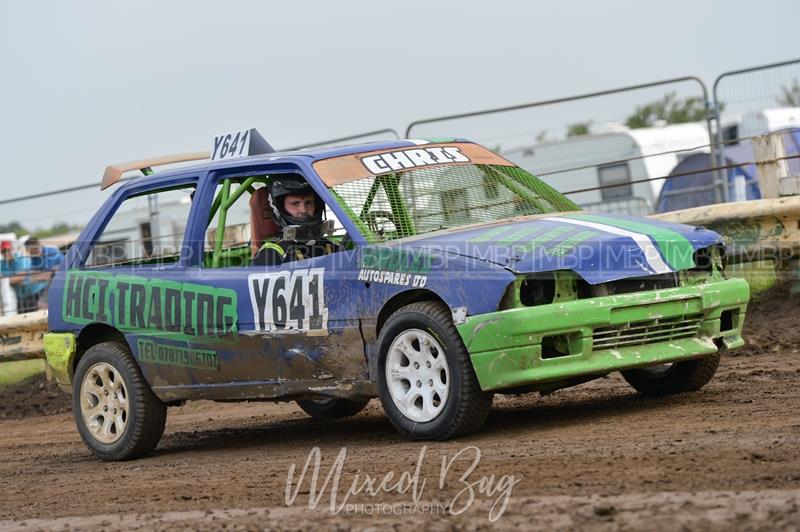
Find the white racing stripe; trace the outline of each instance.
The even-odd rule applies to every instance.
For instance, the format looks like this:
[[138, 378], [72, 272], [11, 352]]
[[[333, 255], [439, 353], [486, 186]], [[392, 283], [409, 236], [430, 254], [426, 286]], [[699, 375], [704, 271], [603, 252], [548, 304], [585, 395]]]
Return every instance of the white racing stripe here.
[[646, 260], [655, 273], [669, 273], [673, 271], [664, 261], [661, 256], [659, 251], [653, 243], [651, 239], [645, 234], [632, 232], [627, 230], [604, 224], [580, 220], [557, 217], [542, 218], [549, 221], [565, 223], [592, 228], [605, 232], [631, 238], [643, 252]]

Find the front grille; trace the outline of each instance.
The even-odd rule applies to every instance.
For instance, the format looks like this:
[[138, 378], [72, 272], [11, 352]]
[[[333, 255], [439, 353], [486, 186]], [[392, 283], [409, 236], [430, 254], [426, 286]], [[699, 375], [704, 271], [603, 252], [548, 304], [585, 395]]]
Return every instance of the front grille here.
[[601, 327], [595, 329], [593, 335], [593, 347], [594, 351], [655, 343], [695, 337], [698, 332], [703, 316], [702, 314], [688, 315], [633, 322], [620, 325]]
[[582, 279], [578, 279], [577, 286], [577, 291], [579, 299], [612, 295], [617, 295], [672, 288], [679, 287], [678, 275], [674, 273], [663, 274], [628, 278], [594, 285], [590, 285]]

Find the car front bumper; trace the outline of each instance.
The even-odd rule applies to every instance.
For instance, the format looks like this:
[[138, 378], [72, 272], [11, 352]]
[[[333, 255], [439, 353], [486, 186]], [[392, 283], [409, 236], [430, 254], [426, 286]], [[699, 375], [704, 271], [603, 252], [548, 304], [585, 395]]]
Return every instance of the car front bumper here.
[[545, 305], [512, 309], [469, 317], [457, 327], [471, 358], [481, 388], [486, 391], [555, 382], [633, 368], [692, 359], [715, 353], [721, 349], [735, 349], [743, 346], [742, 330], [750, 288], [744, 279], [729, 279], [689, 286], [619, 295], [590, 298]]

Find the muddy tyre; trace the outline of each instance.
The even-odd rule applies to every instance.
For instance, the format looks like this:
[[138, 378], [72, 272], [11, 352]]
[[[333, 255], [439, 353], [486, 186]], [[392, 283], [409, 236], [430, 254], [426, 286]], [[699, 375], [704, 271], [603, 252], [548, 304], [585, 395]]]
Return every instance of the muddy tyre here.
[[117, 461], [139, 458], [155, 448], [163, 434], [166, 417], [166, 406], [153, 393], [126, 345], [116, 342], [105, 342], [91, 347], [80, 360], [76, 368], [73, 386], [73, 413], [81, 438], [93, 453], [102, 460]]
[[626, 381], [641, 394], [649, 396], [662, 396], [698, 390], [710, 381], [717, 369], [720, 361], [720, 354], [718, 353], [698, 359], [646, 368], [623, 371], [621, 372]]
[[392, 424], [404, 437], [414, 440], [445, 440], [475, 431], [483, 425], [490, 411], [493, 395], [481, 390], [468, 353], [453, 323], [450, 310], [443, 304], [436, 302], [420, 302], [403, 307], [390, 316], [379, 334], [378, 384], [381, 403]]
[[368, 403], [370, 399], [358, 400], [350, 400], [338, 398], [325, 398], [327, 399], [297, 400], [296, 402], [303, 411], [313, 418], [318, 419], [334, 419], [348, 417], [352, 416], [360, 412]]

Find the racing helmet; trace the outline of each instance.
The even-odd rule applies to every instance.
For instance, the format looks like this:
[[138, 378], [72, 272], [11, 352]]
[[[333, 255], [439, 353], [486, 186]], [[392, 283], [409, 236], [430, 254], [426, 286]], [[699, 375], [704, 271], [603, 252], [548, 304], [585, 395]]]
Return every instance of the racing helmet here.
[[[307, 227], [315, 226], [322, 223], [325, 209], [322, 200], [302, 176], [295, 174], [285, 174], [275, 177], [269, 185], [269, 200], [275, 221], [282, 227], [294, 226]], [[314, 213], [306, 218], [300, 218], [292, 216], [286, 211], [284, 204], [285, 197], [289, 195], [306, 195], [313, 194], [315, 206]]]

